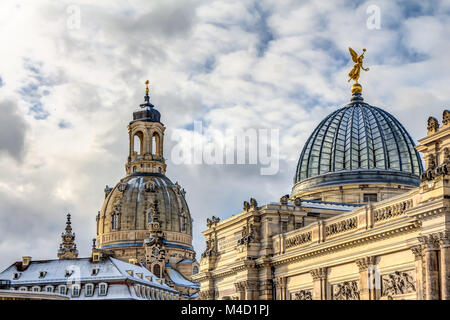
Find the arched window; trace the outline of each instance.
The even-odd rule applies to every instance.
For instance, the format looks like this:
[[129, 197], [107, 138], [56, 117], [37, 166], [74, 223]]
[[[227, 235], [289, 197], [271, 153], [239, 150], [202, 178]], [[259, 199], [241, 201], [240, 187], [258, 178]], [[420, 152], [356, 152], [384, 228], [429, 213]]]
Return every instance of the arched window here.
[[194, 266], [193, 269], [193, 274], [197, 274], [199, 270], [198, 271], [198, 266]]
[[139, 131], [135, 133], [133, 139], [133, 151], [137, 153], [138, 155], [142, 155], [143, 153], [143, 144], [144, 140], [143, 137], [143, 133], [140, 131]]
[[182, 219], [181, 230], [182, 231], [186, 231], [186, 217], [187, 216], [183, 215], [181, 221]]
[[160, 137], [158, 133], [156, 132], [154, 132], [152, 136], [152, 152], [150, 152], [154, 155], [160, 155], [161, 152], [160, 147]]
[[117, 230], [118, 228], [118, 215], [117, 213], [113, 213], [111, 218], [112, 220], [112, 228], [113, 230]]
[[153, 274], [155, 274], [159, 279], [161, 276], [161, 268], [159, 264], [155, 264], [153, 268]]

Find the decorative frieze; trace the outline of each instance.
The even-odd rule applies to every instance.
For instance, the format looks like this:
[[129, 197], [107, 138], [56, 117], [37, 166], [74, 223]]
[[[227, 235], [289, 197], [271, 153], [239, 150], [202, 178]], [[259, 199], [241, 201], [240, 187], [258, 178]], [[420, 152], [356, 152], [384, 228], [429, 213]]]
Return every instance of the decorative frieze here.
[[382, 284], [382, 297], [391, 297], [416, 292], [415, 280], [413, 276], [413, 271], [401, 272], [396, 271], [396, 272], [389, 274], [383, 275], [381, 276]]
[[311, 289], [307, 290], [301, 290], [297, 292], [292, 293], [291, 298], [293, 300], [312, 300], [312, 298], [313, 290]]
[[293, 247], [307, 243], [311, 242], [312, 238], [312, 231], [304, 233], [295, 235], [287, 238], [285, 244], [286, 242], [286, 247], [287, 249]]
[[354, 280], [356, 281], [347, 281], [332, 285], [332, 299], [335, 300], [359, 300], [360, 298], [359, 288], [358, 285], [358, 281]]
[[351, 230], [357, 228], [357, 217], [354, 217], [334, 223], [331, 224], [326, 226], [326, 236], [330, 236], [343, 232]]

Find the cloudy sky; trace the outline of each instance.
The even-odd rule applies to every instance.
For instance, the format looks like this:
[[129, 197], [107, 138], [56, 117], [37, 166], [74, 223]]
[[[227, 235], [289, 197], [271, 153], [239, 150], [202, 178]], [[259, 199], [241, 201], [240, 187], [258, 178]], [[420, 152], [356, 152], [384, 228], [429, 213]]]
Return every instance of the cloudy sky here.
[[[365, 101], [389, 111], [400, 120], [416, 141], [426, 134], [426, 119], [430, 114], [440, 119], [443, 109], [450, 106], [450, 58], [450, 1], [230, 1], [42, 1], [2, 1], [0, 5], [0, 164], [0, 269], [26, 254], [36, 259], [55, 258], [67, 212], [71, 211], [79, 249], [83, 257], [90, 254], [91, 240], [95, 235], [95, 216], [103, 201], [105, 184], [114, 185], [125, 175], [124, 165], [128, 150], [127, 125], [137, 107], [143, 100], [144, 80], [151, 80], [151, 100], [162, 114], [162, 121], [166, 126], [165, 155], [168, 160], [168, 177], [184, 186], [194, 222], [194, 245], [198, 253], [204, 250], [204, 241], [201, 234], [207, 217], [214, 215], [224, 218], [240, 212], [243, 201], [253, 197], [260, 203], [276, 201], [290, 190], [297, 160], [306, 139], [321, 119], [350, 100], [350, 89], [346, 76], [352, 66], [348, 52], [349, 45], [359, 52], [367, 47], [365, 63], [371, 70], [361, 76]], [[267, 128], [280, 131], [280, 169], [276, 175], [263, 176], [258, 165], [227, 165], [175, 164], [169, 159], [175, 143], [173, 134], [190, 137], [194, 121], [202, 121], [204, 129], [217, 134], [231, 130]]]

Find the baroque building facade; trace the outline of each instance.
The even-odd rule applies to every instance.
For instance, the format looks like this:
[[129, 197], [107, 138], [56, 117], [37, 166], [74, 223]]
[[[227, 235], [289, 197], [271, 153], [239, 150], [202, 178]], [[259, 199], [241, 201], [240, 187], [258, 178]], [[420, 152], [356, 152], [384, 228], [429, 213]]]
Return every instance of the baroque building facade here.
[[[352, 97], [350, 103], [332, 113], [321, 122], [307, 141], [300, 156], [291, 195], [282, 196], [279, 202], [259, 205], [255, 199], [245, 200], [243, 211], [223, 221], [215, 217], [207, 220], [207, 228], [203, 233], [206, 239], [206, 249], [201, 258], [200, 273], [192, 277], [201, 284], [200, 299], [272, 300], [319, 300], [450, 299], [450, 244], [449, 240], [450, 216], [450, 111], [444, 111], [442, 127], [435, 118], [428, 119], [428, 135], [416, 146], [404, 127], [391, 115], [383, 110], [365, 103], [361, 95], [362, 87], [357, 83], [352, 86]], [[423, 153], [426, 169], [424, 172], [418, 151]]]
[[79, 258], [71, 223], [71, 216], [67, 216], [66, 228], [57, 254], [59, 260], [32, 261], [31, 257], [25, 257], [0, 273], [0, 282], [10, 289], [25, 292], [45, 292], [38, 297], [67, 295], [72, 299], [122, 299], [155, 300], [194, 299], [198, 298], [199, 284], [191, 280], [192, 275], [198, 272], [199, 267], [192, 244], [192, 220], [185, 196], [185, 190], [177, 183], [173, 183], [167, 178], [163, 144], [165, 127], [161, 122], [161, 115], [150, 101], [148, 85], [147, 81], [145, 100], [133, 114], [133, 120], [128, 124], [129, 144], [129, 154], [125, 165], [126, 175], [112, 188], [106, 186], [104, 202], [96, 218], [96, 237], [93, 241], [91, 257]]

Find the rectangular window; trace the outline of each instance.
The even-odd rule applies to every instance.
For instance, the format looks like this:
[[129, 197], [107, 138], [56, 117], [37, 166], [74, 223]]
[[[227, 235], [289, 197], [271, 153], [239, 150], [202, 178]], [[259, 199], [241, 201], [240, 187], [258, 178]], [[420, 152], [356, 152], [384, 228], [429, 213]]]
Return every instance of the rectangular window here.
[[102, 283], [104, 284], [100, 284], [99, 289], [99, 295], [106, 295], [106, 288], [107, 290], [106, 284]]
[[368, 193], [363, 195], [363, 202], [366, 203], [373, 202], [377, 202], [377, 194]]
[[90, 285], [86, 285], [86, 296], [92, 296], [93, 294], [93, 285], [89, 284]]
[[76, 296], [75, 297], [79, 296], [80, 292], [80, 290], [79, 286], [73, 286], [72, 289], [72, 296]]

